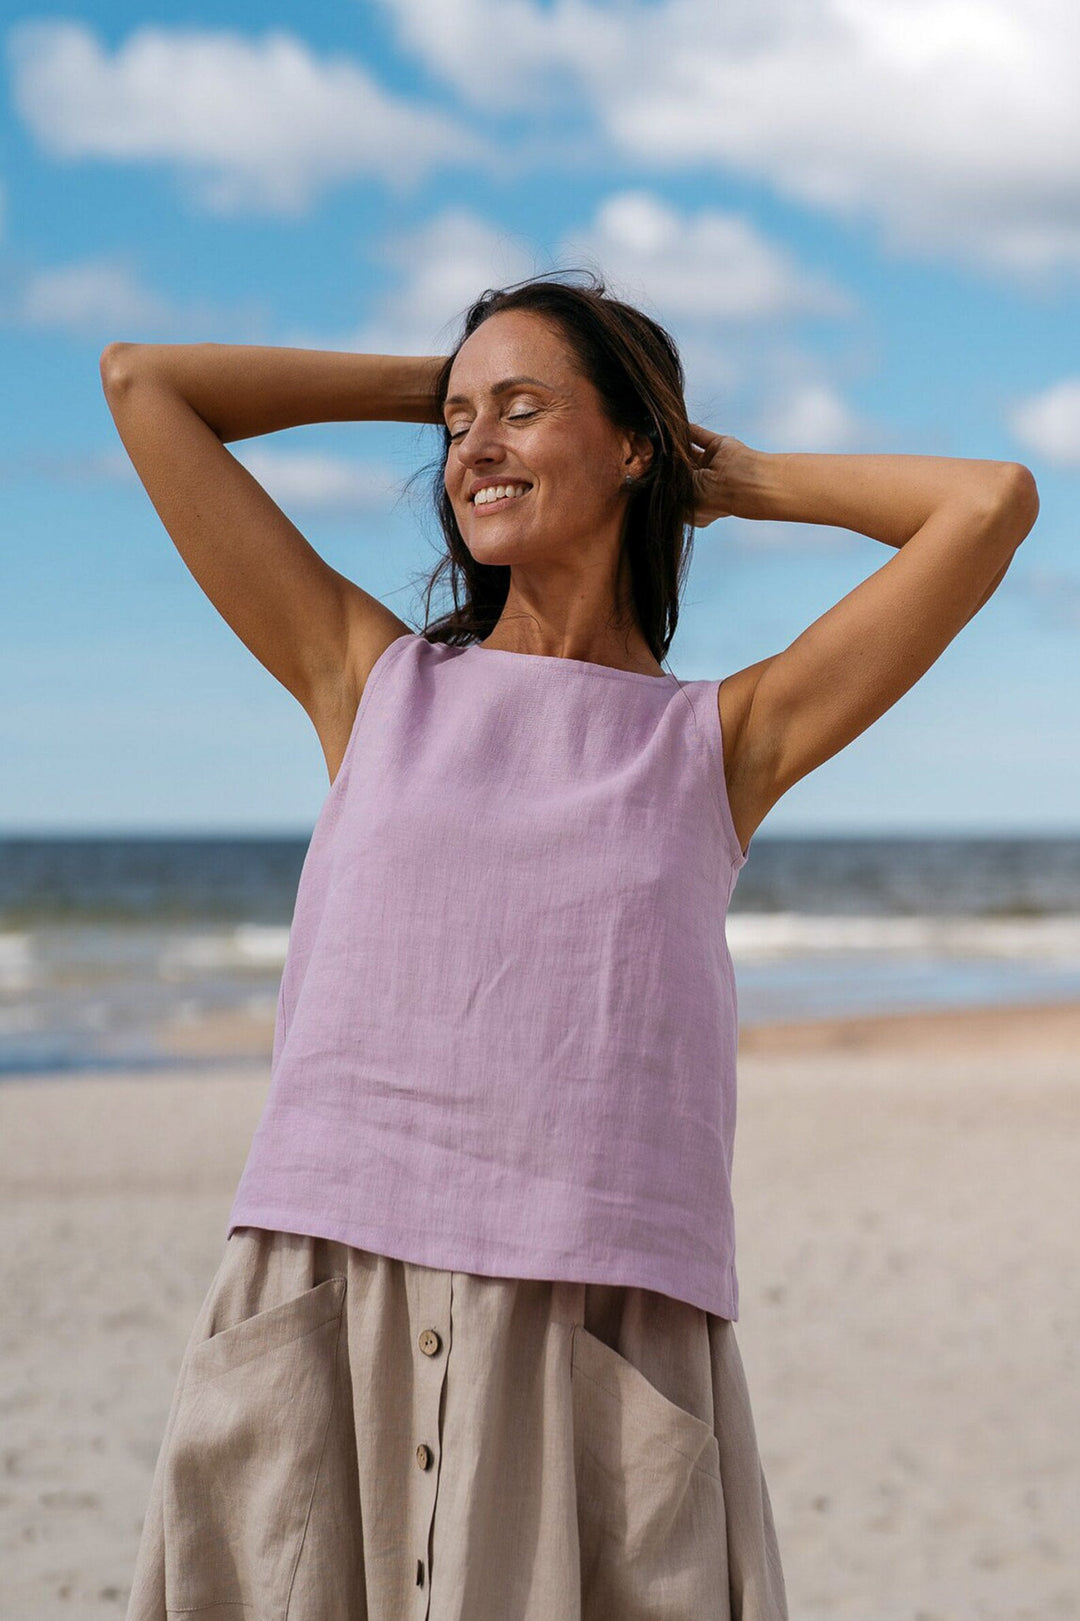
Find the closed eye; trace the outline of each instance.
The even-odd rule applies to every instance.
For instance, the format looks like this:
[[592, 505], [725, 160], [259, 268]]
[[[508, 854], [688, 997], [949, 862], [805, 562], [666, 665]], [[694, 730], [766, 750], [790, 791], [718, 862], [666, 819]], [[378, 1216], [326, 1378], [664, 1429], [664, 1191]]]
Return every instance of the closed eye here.
[[[507, 419], [511, 421], [531, 419], [540, 413], [534, 409], [528, 411], [512, 413]], [[449, 441], [454, 442], [465, 435], [468, 430], [467, 426], [448, 432]]]

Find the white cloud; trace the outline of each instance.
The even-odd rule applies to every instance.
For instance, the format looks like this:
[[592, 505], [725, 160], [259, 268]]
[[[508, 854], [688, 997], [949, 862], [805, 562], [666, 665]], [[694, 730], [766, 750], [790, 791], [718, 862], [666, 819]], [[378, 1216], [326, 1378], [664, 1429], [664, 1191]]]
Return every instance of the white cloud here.
[[447, 209], [420, 227], [391, 236], [383, 245], [380, 256], [395, 274], [391, 290], [377, 301], [371, 319], [349, 336], [346, 346], [361, 352], [436, 354], [447, 352], [457, 334], [456, 320], [484, 290], [528, 277], [547, 267], [537, 246], [492, 225], [468, 209]]
[[[348, 513], [387, 509], [402, 495], [404, 482], [386, 463], [358, 461], [326, 453], [269, 450], [247, 441], [229, 447], [231, 452], [283, 508], [332, 513]], [[86, 454], [48, 451], [29, 451], [0, 461], [0, 474], [10, 481], [30, 475], [53, 481], [80, 484], [98, 483], [136, 485], [139, 479], [125, 451], [121, 447]]]
[[483, 290], [561, 267], [592, 269], [602, 274], [612, 292], [642, 304], [667, 322], [677, 321], [701, 340], [718, 322], [743, 323], [789, 315], [847, 316], [854, 302], [826, 278], [800, 268], [785, 250], [767, 240], [744, 216], [707, 209], [685, 216], [654, 194], [639, 190], [616, 193], [601, 203], [592, 221], [565, 236], [554, 257], [544, 254], [539, 243], [501, 229], [467, 208], [448, 209], [417, 228], [391, 237], [381, 248], [381, 259], [396, 272], [393, 287], [376, 305], [372, 318], [350, 337], [349, 345], [363, 351], [438, 353], [446, 347], [455, 320]]
[[[622, 3], [617, 13], [581, 0], [556, 0], [554, 5], [541, 5], [532, 0], [444, 0], [436, 7], [427, 0], [383, 0], [384, 8], [395, 17], [403, 42], [477, 107], [491, 109], [536, 108], [553, 94], [552, 71], [576, 69], [587, 83], [594, 78], [588, 59], [599, 52], [618, 57], [611, 71], [630, 65], [637, 40], [645, 43], [639, 27], [647, 26], [646, 40], [657, 32], [649, 23], [650, 8]], [[497, 68], [488, 73], [477, 73], [477, 40], [504, 42], [513, 47], [497, 51]]]
[[1037, 285], [1046, 281], [1053, 271], [1080, 270], [1080, 221], [1074, 225], [1067, 222], [1047, 220], [1033, 223], [1006, 221], [988, 226], [986, 237], [986, 252], [988, 260], [1003, 270], [1014, 274], [1017, 280]]
[[1080, 467], [1080, 376], [1065, 379], [1015, 406], [1010, 413], [1010, 425], [1019, 440], [1034, 454], [1059, 465], [1069, 467]]
[[383, 464], [359, 462], [324, 453], [287, 453], [246, 447], [231, 450], [275, 500], [285, 508], [295, 506], [313, 510], [346, 512], [384, 508], [402, 493], [402, 480]]
[[[406, 44], [484, 114], [527, 110], [534, 120], [584, 108], [617, 154], [647, 168], [678, 172], [704, 166], [770, 184], [777, 192], [827, 214], [876, 220], [892, 250], [940, 252], [1027, 279], [1080, 266], [1080, 9], [1050, 0], [851, 0], [761, 0], [753, 7], [718, 6], [715, 0], [668, 0], [610, 5], [598, 0], [439, 0], [384, 0]], [[476, 39], [512, 39], [514, 48], [500, 53], [497, 73], [476, 73]]]
[[63, 331], [104, 343], [117, 338], [138, 341], [156, 341], [184, 337], [207, 340], [219, 333], [231, 342], [256, 341], [269, 323], [269, 313], [253, 304], [228, 312], [208, 303], [179, 303], [144, 287], [130, 259], [102, 256], [27, 272], [11, 297], [0, 306], [0, 320], [10, 324]]
[[705, 535], [720, 533], [725, 547], [735, 550], [750, 558], [788, 555], [805, 558], [808, 553], [855, 556], [860, 550], [860, 542], [854, 531], [826, 525], [781, 523], [768, 520], [729, 519], [719, 520], [714, 529], [705, 529]]
[[851, 313], [852, 300], [824, 277], [800, 269], [787, 252], [765, 238], [750, 220], [736, 213], [709, 209], [685, 216], [653, 193], [638, 189], [612, 195], [600, 207], [591, 228], [566, 240], [564, 256], [574, 257], [579, 245], [632, 295], [644, 296], [673, 318], [708, 322], [767, 319], [786, 314], [840, 316]]
[[131, 266], [117, 260], [95, 259], [40, 270], [28, 276], [16, 305], [17, 318], [25, 325], [66, 329], [80, 334], [101, 329], [131, 331], [156, 327], [173, 328], [177, 315], [170, 303], [140, 286]]
[[7, 482], [20, 482], [28, 478], [56, 483], [87, 484], [138, 483], [137, 478], [129, 458], [122, 449], [85, 453], [49, 450], [20, 449], [17, 453], [0, 457], [0, 477]]
[[100, 158], [132, 163], [175, 163], [188, 178], [197, 200], [216, 212], [256, 211], [300, 214], [323, 188], [359, 176], [373, 176], [393, 186], [410, 184], [451, 155], [455, 164], [479, 159], [479, 141], [449, 118], [386, 93], [360, 64], [343, 55], [319, 57], [301, 41], [279, 29], [258, 40], [222, 31], [143, 26], [112, 52], [80, 21], [24, 21], [10, 35], [14, 106], [43, 148], [59, 160]]
[[850, 410], [834, 387], [824, 381], [805, 383], [766, 408], [757, 423], [756, 435], [769, 450], [827, 453], [852, 450], [867, 437], [867, 427]]

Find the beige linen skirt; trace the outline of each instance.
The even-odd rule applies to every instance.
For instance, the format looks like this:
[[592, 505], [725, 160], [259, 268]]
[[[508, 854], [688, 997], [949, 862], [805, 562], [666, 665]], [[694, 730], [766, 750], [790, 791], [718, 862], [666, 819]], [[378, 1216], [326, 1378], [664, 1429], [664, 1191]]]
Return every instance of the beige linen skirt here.
[[186, 1347], [152, 1483], [126, 1618], [136, 1621], [464, 1621], [787, 1621], [785, 1590], [773, 1518], [733, 1323], [665, 1295], [635, 1287], [500, 1278], [435, 1269], [315, 1237], [243, 1226], [231, 1235]]

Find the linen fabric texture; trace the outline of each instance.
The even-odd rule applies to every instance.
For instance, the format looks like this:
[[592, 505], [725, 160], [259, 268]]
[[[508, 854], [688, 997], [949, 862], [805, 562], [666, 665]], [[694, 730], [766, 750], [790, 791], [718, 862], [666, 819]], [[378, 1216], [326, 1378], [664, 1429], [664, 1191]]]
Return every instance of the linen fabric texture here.
[[727, 801], [716, 680], [684, 681], [559, 657], [435, 643], [411, 632], [392, 641], [371, 668], [341, 765], [319, 813], [302, 868], [278, 1000], [269, 1089], [227, 1225], [311, 1234], [425, 1266], [498, 1276], [648, 1287], [735, 1321], [739, 1313], [731, 1175], [736, 1115], [737, 993], [724, 925], [736, 877], [744, 862]]
[[126, 1615], [128, 1621], [234, 1621], [240, 1613], [262, 1621], [726, 1621], [787, 1621], [786, 1597], [772, 1512], [733, 1323], [667, 1296], [618, 1286], [496, 1278], [428, 1268], [313, 1237], [243, 1227], [232, 1232], [184, 1352], [150, 1493]]

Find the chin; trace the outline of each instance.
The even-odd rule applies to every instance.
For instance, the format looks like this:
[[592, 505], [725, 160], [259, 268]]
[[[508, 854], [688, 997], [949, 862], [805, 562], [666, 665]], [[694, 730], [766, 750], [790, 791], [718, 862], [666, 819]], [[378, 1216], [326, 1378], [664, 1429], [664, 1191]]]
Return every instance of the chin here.
[[[534, 534], [518, 531], [509, 525], [486, 525], [481, 521], [465, 539], [471, 554], [477, 562], [494, 565], [525, 564], [541, 562], [552, 555], [552, 547]], [[501, 532], [495, 533], [497, 527]]]
[[507, 566], [530, 561], [530, 556], [528, 548], [515, 543], [512, 537], [504, 539], [501, 543], [470, 542], [466, 542], [470, 554], [477, 563], [492, 566]]

